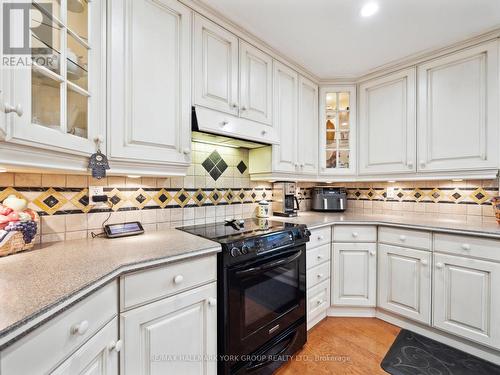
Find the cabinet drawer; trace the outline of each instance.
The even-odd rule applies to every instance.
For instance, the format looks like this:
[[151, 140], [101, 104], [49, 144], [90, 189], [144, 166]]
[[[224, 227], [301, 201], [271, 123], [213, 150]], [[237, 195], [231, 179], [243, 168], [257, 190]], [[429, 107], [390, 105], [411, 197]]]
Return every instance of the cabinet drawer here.
[[404, 229], [387, 227], [379, 227], [378, 232], [378, 242], [393, 245], [418, 249], [429, 250], [431, 249], [431, 232]]
[[311, 234], [309, 242], [307, 244], [307, 248], [310, 249], [326, 244], [329, 244], [331, 241], [331, 227], [329, 226], [325, 227], [311, 230]]
[[330, 284], [329, 280], [326, 280], [317, 285], [312, 288], [308, 289], [307, 294], [307, 317], [308, 321], [313, 319], [319, 315], [327, 310], [330, 305]]
[[328, 262], [312, 268], [306, 272], [307, 276], [307, 283], [306, 288], [310, 288], [318, 284], [323, 281], [327, 280], [330, 276], [330, 263]]
[[465, 256], [471, 256], [496, 261], [500, 261], [500, 240], [495, 240], [469, 236], [452, 235], [444, 234], [434, 234], [434, 251], [441, 252], [445, 252]]
[[126, 275], [121, 278], [121, 304], [122, 310], [128, 309], [135, 306], [167, 296], [216, 280], [217, 268], [215, 255], [203, 257], [169, 264], [149, 270], [141, 271]]
[[47, 373], [72, 353], [91, 337], [118, 313], [118, 286], [116, 282], [112, 282], [76, 304], [10, 346], [1, 352], [0, 373], [3, 375], [32, 374]]
[[330, 250], [331, 244], [326, 244], [319, 247], [307, 250], [306, 256], [306, 260], [307, 270], [314, 267], [329, 260], [330, 258]]
[[376, 226], [343, 225], [336, 225], [333, 229], [333, 242], [376, 242], [377, 238]]

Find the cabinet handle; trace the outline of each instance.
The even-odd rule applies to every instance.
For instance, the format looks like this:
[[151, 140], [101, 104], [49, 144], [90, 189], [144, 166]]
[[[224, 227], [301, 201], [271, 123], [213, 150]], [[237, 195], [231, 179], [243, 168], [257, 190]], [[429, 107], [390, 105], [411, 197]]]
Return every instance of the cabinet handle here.
[[217, 300], [214, 298], [209, 298], [208, 301], [209, 306], [213, 306], [212, 307], [217, 305]]
[[247, 108], [244, 106], [243, 105], [240, 109], [242, 110], [240, 111], [246, 111]]
[[423, 260], [422, 258], [421, 263], [423, 266], [427, 266], [428, 265], [428, 261], [424, 259]]
[[319, 239], [320, 241], [324, 239], [324, 236], [323, 235], [319, 235], [318, 237], [318, 241]]
[[358, 232], [352, 232], [352, 237], [357, 238], [359, 236]]
[[317, 255], [317, 259], [320, 260], [324, 257], [321, 255]]
[[404, 235], [402, 235], [399, 237], [400, 241], [404, 242], [405, 240], [406, 242], [406, 236]]
[[233, 103], [232, 106], [232, 108], [236, 108], [234, 109], [238, 108], [238, 103]]
[[89, 327], [89, 322], [86, 320], [84, 320], [79, 323], [72, 326], [71, 329], [71, 333], [74, 335], [83, 335], [87, 332]]
[[182, 283], [184, 279], [183, 275], [176, 275], [173, 280], [175, 284], [179, 284]]
[[224, 121], [221, 122], [221, 127], [224, 127], [229, 124], [229, 122], [224, 120]]
[[443, 269], [444, 268], [444, 264], [442, 263], [437, 263], [436, 266], [436, 268], [441, 269]]
[[407, 164], [407, 166], [409, 169], [413, 169], [413, 162], [409, 161]]
[[261, 135], [264, 136], [268, 133], [267, 132], [266, 130], [262, 130]]
[[373, 250], [368, 253], [372, 256], [375, 256], [376, 254], [377, 253]]
[[317, 277], [318, 279], [323, 278], [323, 274], [317, 274]]
[[322, 300], [317, 300], [317, 305], [321, 305], [324, 301]]
[[300, 168], [303, 168], [305, 164], [304, 163], [300, 163]]
[[426, 164], [424, 160], [420, 160], [420, 166], [421, 168], [425, 168], [426, 166]]
[[20, 117], [22, 116], [24, 112], [22, 106], [19, 104], [15, 106], [13, 106], [7, 103], [4, 103], [4, 112], [7, 114], [11, 113], [15, 113]]
[[113, 352], [119, 353], [121, 350], [123, 346], [123, 344], [122, 340], [117, 340], [119, 341], [114, 342], [116, 341], [109, 342], [111, 343], [108, 346], [108, 350], [111, 351], [115, 351]]
[[463, 243], [465, 244], [461, 244], [463, 245], [461, 246], [463, 250], [468, 251], [472, 248], [471, 247], [470, 244], [469, 244]]
[[189, 155], [191, 152], [192, 151], [188, 148], [184, 148], [183, 151], [183, 152], [185, 155]]
[[295, 168], [299, 167], [298, 166], [298, 164], [296, 161], [294, 164]]

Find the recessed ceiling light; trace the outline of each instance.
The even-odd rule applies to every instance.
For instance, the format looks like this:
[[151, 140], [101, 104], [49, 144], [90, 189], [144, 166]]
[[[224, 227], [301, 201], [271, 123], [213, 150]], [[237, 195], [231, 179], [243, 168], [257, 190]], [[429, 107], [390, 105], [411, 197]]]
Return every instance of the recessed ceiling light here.
[[141, 178], [141, 176], [139, 175], [127, 175], [128, 178], [135, 179]]
[[0, 173], [2, 173], [7, 172], [7, 169], [3, 167], [0, 166]]
[[388, 183], [396, 183], [396, 180], [389, 180]]
[[368, 2], [370, 3], [366, 3], [361, 9], [360, 14], [362, 17], [369, 17], [373, 15], [378, 12], [379, 8], [379, 5], [375, 2]]
[[461, 178], [456, 178], [452, 179], [452, 182], [461, 182], [464, 180]]

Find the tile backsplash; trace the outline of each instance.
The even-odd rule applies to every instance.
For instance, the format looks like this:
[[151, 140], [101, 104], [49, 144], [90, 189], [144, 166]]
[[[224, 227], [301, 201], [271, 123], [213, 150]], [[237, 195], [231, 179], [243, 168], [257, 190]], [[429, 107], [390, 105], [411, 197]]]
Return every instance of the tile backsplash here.
[[[117, 176], [110, 176], [99, 181], [88, 176], [76, 175], [24, 173], [0, 173], [0, 202], [12, 193], [27, 199], [30, 208], [38, 212], [41, 217], [38, 241], [47, 242], [85, 238], [101, 230], [102, 224], [111, 213], [109, 223], [117, 223], [127, 221], [141, 221], [147, 231], [161, 230], [165, 228], [219, 221], [231, 218], [252, 217], [258, 202], [263, 199], [272, 200], [271, 184], [251, 182], [248, 173], [248, 149], [233, 148], [193, 142], [193, 163], [188, 170], [187, 177], [152, 178], [148, 177], [136, 178]], [[89, 202], [88, 186], [102, 186], [109, 199], [108, 205], [96, 206]]]

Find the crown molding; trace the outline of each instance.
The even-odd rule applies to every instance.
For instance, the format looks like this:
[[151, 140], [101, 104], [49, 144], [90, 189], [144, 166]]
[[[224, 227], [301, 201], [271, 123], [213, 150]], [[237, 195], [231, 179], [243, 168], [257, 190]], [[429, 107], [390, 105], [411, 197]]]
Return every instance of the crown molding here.
[[213, 8], [199, 0], [177, 0], [201, 15], [229, 31], [246, 42], [261, 50], [280, 62], [292, 68], [315, 83], [320, 82], [320, 78], [305, 67], [285, 55], [261, 39], [239, 25], [235, 23]]

